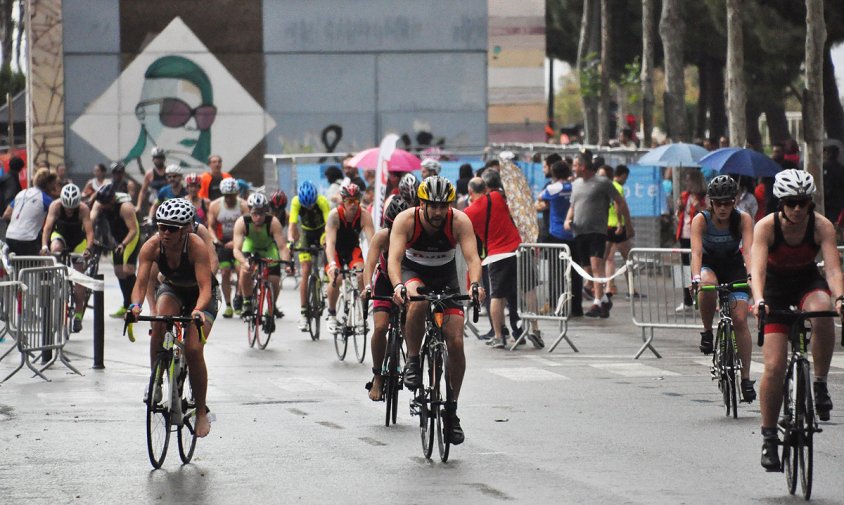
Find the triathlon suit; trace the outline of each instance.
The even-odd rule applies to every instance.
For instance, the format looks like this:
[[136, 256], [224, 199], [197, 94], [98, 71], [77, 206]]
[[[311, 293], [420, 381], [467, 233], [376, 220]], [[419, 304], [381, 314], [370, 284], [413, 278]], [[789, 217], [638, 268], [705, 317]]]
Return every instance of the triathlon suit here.
[[114, 182], [110, 183], [114, 186], [115, 192], [129, 193], [128, 186], [128, 181], [125, 177], [118, 182]]
[[[181, 316], [189, 317], [196, 305], [200, 292], [193, 265], [190, 261], [188, 251], [189, 243], [188, 234], [184, 241], [178, 264], [173, 268], [168, 264], [163, 244], [160, 243], [159, 255], [156, 261], [159, 268], [160, 276], [163, 280], [156, 291], [156, 298], [165, 294], [178, 300], [181, 304]], [[216, 317], [219, 305], [216, 287], [212, 282], [211, 291], [211, 299], [207, 306], [201, 308], [209, 321], [213, 322]]]
[[335, 244], [336, 258], [334, 258], [338, 265], [347, 267], [353, 269], [363, 264], [362, 252], [360, 247], [361, 219], [361, 211], [360, 207], [350, 223], [345, 219], [345, 208], [341, 205], [336, 208], [339, 219], [339, 226], [337, 232]]
[[72, 209], [71, 214], [68, 216], [63, 206], [59, 212], [59, 216], [56, 220], [50, 238], [51, 242], [54, 240], [61, 240], [69, 252], [80, 253], [84, 252], [87, 247], [87, 238], [81, 218], [79, 207]]
[[234, 207], [228, 208], [224, 198], [221, 202], [220, 209], [217, 216], [217, 225], [213, 231], [220, 243], [216, 247], [219, 263], [221, 269], [230, 269], [234, 264], [233, 250], [225, 247], [225, 244], [232, 241], [233, 237], [233, 232], [236, 221], [241, 217], [241, 210], [240, 199], [238, 198], [235, 203]]
[[[123, 205], [132, 204], [128, 202], [114, 201], [112, 209], [102, 212], [108, 224], [116, 244], [120, 244], [130, 232], [124, 220], [120, 215], [120, 209]], [[115, 251], [112, 256], [114, 265], [135, 265], [139, 251], [138, 244], [140, 240], [140, 227], [133, 207], [132, 215], [135, 222], [137, 232], [131, 242], [125, 246], [121, 255]]]
[[[402, 282], [406, 284], [412, 281], [418, 282], [432, 290], [442, 290], [459, 291], [460, 287], [457, 275], [455, 255], [456, 240], [453, 234], [453, 210], [449, 209], [444, 225], [432, 234], [428, 234], [424, 229], [421, 220], [421, 207], [416, 207], [415, 212], [413, 233], [411, 239], [407, 242], [405, 256], [402, 260]], [[464, 314], [462, 305], [455, 301], [451, 300], [446, 303], [446, 314]]]
[[[748, 278], [740, 247], [742, 241], [741, 236], [733, 236], [729, 227], [723, 231], [717, 228], [712, 218], [710, 210], [701, 211], [707, 225], [702, 237], [702, 269], [712, 271], [719, 283], [736, 282], [743, 282]], [[747, 301], [749, 297], [748, 289], [735, 290], [731, 294], [729, 299]], [[741, 222], [741, 213], [734, 209], [728, 219], [731, 224], [735, 220]]]
[[152, 179], [149, 184], [149, 193], [150, 191], [149, 199], [150, 203], [154, 203], [158, 196], [162, 188], [168, 185], [168, 182], [166, 178], [166, 173], [158, 174], [157, 170], [154, 167], [152, 170]]
[[[764, 291], [765, 304], [772, 309], [785, 310], [792, 306], [800, 308], [808, 295], [817, 290], [830, 294], [828, 285], [817, 267], [816, 258], [821, 246], [814, 242], [815, 224], [815, 212], [809, 213], [805, 236], [797, 245], [791, 245], [785, 242], [780, 221], [780, 212], [775, 212], [774, 217], [774, 242], [768, 249], [768, 257], [766, 271], [766, 283]], [[766, 318], [765, 333], [788, 333], [790, 326], [786, 318], [771, 315]]]
[[[298, 248], [305, 248], [322, 245], [325, 232], [325, 227], [331, 208], [327, 198], [322, 195], [318, 195], [315, 204], [309, 208], [302, 206], [297, 195], [291, 201], [291, 207], [289, 221], [289, 226], [299, 225], [302, 231], [300, 238], [295, 247]], [[307, 252], [299, 252], [299, 263], [312, 261], [311, 254]]]
[[195, 223], [206, 225], [207, 221], [207, 209], [206, 200], [200, 198], [200, 204], [197, 206], [195, 206], [195, 215], [194, 219]]
[[[244, 254], [255, 254], [262, 258], [280, 260], [278, 248], [270, 232], [271, 224], [274, 218], [268, 214], [263, 225], [257, 226], [253, 223], [251, 215], [242, 216], [246, 227], [246, 231], [241, 250]], [[277, 276], [281, 274], [280, 264], [276, 263], [270, 267], [270, 275]]]
[[[379, 257], [378, 264], [376, 265], [372, 287], [373, 295], [380, 296], [390, 297], [394, 292], [387, 273], [388, 257], [388, 251], [383, 251]], [[389, 312], [393, 306], [392, 302], [383, 300], [373, 300], [373, 312], [378, 312], [380, 311]]]

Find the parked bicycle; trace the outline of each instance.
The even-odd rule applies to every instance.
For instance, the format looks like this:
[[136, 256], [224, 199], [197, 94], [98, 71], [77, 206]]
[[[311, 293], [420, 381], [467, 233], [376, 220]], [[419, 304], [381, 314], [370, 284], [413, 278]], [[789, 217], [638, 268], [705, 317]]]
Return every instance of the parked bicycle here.
[[737, 407], [739, 402], [741, 374], [744, 366], [739, 355], [737, 341], [731, 314], [734, 302], [731, 298], [732, 291], [749, 288], [748, 282], [735, 282], [716, 285], [702, 285], [698, 288], [701, 292], [714, 291], [718, 292], [719, 321], [715, 335], [711, 371], [712, 379], [718, 381], [718, 387], [722, 394], [727, 416], [732, 414], [733, 418], [737, 418]]
[[[782, 417], [778, 425], [781, 449], [780, 468], [785, 474], [789, 494], [795, 494], [799, 475], [803, 497], [809, 501], [812, 489], [814, 456], [813, 449], [813, 435], [822, 431], [818, 424], [814, 403], [811, 364], [808, 357], [811, 337], [811, 328], [807, 328], [806, 322], [812, 318], [841, 317], [838, 313], [831, 311], [798, 312], [787, 310], [769, 310], [761, 302], [760, 307], [758, 345], [762, 346], [764, 342], [764, 328], [766, 316], [770, 315], [781, 316], [791, 323], [788, 336], [791, 352], [786, 371], [783, 388]], [[841, 343], [844, 345], [844, 335]]]
[[312, 260], [312, 265], [307, 279], [303, 279], [306, 283], [307, 295], [306, 297], [307, 303], [304, 308], [305, 314], [308, 324], [308, 331], [314, 341], [319, 340], [321, 322], [321, 318], [326, 306], [326, 296], [323, 288], [322, 269], [323, 262], [322, 255], [324, 251], [323, 247], [319, 246], [310, 246], [308, 247], [293, 247], [291, 251], [298, 252], [306, 252], [311, 254]]
[[253, 276], [253, 288], [251, 300], [252, 311], [244, 310], [241, 315], [242, 319], [247, 322], [248, 329], [247, 336], [249, 346], [254, 347], [256, 343], [261, 350], [266, 349], [270, 339], [275, 330], [276, 309], [275, 305], [276, 293], [270, 278], [270, 271], [272, 266], [280, 264], [292, 264], [292, 262], [276, 259], [271, 259], [250, 255], [249, 260], [250, 267], [257, 266]]
[[442, 330], [446, 302], [472, 300], [473, 310], [473, 322], [477, 323], [479, 314], [478, 292], [476, 287], [471, 296], [445, 290], [427, 292], [420, 290], [418, 296], [406, 297], [412, 302], [426, 302], [428, 306], [426, 314], [425, 329], [420, 355], [420, 366], [422, 382], [410, 404], [410, 414], [419, 416], [423, 455], [429, 460], [432, 454], [435, 432], [440, 458], [444, 463], [448, 460], [450, 448], [450, 440], [446, 432], [445, 419], [447, 402], [453, 401], [453, 391], [450, 378], [448, 350]]
[[366, 353], [368, 328], [367, 319], [364, 315], [363, 302], [359, 288], [358, 279], [359, 272], [353, 269], [343, 268], [337, 270], [337, 276], [334, 281], [341, 283], [337, 305], [337, 323], [334, 333], [334, 339], [335, 349], [338, 357], [342, 362], [346, 356], [349, 339], [352, 340], [356, 356], [359, 363], [364, 361]]
[[[403, 389], [403, 370], [406, 359], [402, 329], [404, 325], [406, 313], [404, 308], [399, 308], [393, 305], [390, 312], [390, 319], [387, 334], [387, 349], [381, 367], [382, 386], [381, 397], [386, 404], [385, 427], [396, 423], [399, 390]], [[385, 301], [392, 303], [392, 297], [374, 295], [367, 298], [371, 300]], [[368, 303], [364, 303], [364, 319], [367, 318]]]
[[[176, 430], [180, 457], [183, 463], [189, 463], [195, 451], [196, 440], [195, 425], [196, 407], [188, 376], [188, 367], [183, 338], [188, 329], [184, 325], [195, 324], [202, 342], [206, 342], [201, 319], [197, 318], [169, 316], [137, 316], [137, 322], [163, 322], [166, 328], [162, 348], [158, 351], [150, 377], [145, 401], [146, 407], [146, 430], [148, 455], [153, 468], [160, 468], [166, 458], [171, 432]], [[125, 323], [124, 328], [124, 336], [128, 332], [129, 341], [135, 341], [132, 323]]]

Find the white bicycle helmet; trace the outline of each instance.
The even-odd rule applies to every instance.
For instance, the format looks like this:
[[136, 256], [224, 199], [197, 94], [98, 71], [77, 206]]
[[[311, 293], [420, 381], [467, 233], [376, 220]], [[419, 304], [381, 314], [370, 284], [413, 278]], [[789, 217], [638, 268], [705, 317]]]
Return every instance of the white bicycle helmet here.
[[61, 191], [61, 201], [63, 206], [67, 208], [76, 208], [80, 205], [81, 194], [80, 189], [74, 184], [71, 183], [64, 186]]
[[432, 158], [427, 158], [421, 161], [421, 166], [431, 173], [431, 175], [438, 175], [441, 171], [442, 167], [440, 163], [436, 160]]
[[195, 208], [193, 204], [184, 198], [171, 198], [160, 204], [156, 211], [156, 222], [160, 224], [184, 226], [192, 222], [195, 212]]
[[250, 209], [268, 209], [269, 205], [269, 202], [266, 196], [262, 193], [252, 193], [247, 200], [247, 204]]
[[776, 175], [773, 190], [774, 196], [780, 199], [790, 197], [811, 197], [816, 191], [816, 187], [812, 175], [803, 170], [795, 169], [787, 169], [780, 172]]
[[165, 175], [182, 175], [182, 169], [179, 165], [175, 164], [171, 164], [166, 167], [165, 171]]
[[153, 147], [151, 151], [151, 157], [154, 158], [165, 158], [166, 156], [165, 151], [163, 148], [159, 147]]
[[226, 178], [221, 181], [219, 187], [221, 194], [226, 195], [237, 194], [239, 191], [237, 180], [233, 178]]

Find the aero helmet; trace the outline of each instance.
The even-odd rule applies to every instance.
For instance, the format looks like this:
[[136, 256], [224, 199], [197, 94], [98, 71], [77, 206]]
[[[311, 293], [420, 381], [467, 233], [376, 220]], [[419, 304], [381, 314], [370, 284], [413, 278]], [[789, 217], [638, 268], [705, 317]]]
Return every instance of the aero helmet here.
[[237, 180], [233, 178], [226, 178], [221, 181], [219, 186], [221, 194], [228, 195], [237, 194], [239, 191]]
[[773, 190], [774, 195], [779, 199], [790, 197], [811, 197], [816, 191], [816, 187], [812, 175], [802, 170], [796, 169], [788, 169], [780, 172], [776, 175]]
[[199, 177], [195, 172], [189, 174], [185, 177], [184, 181], [186, 185], [199, 185], [200, 183]]
[[429, 172], [434, 175], [438, 175], [440, 172], [442, 167], [440, 163], [436, 160], [432, 158], [427, 158], [421, 161], [421, 167], [425, 168]]
[[67, 184], [62, 188], [61, 193], [61, 202], [63, 207], [70, 208], [76, 208], [79, 206], [81, 193], [78, 187], [74, 184]]
[[340, 188], [340, 194], [341, 198], [345, 199], [350, 198], [354, 198], [360, 200], [361, 196], [361, 192], [359, 187], [355, 183], [350, 183]]
[[727, 200], [735, 198], [738, 192], [738, 186], [735, 180], [728, 175], [720, 175], [711, 180], [707, 190], [707, 196], [712, 200]]
[[250, 195], [247, 200], [247, 204], [250, 210], [262, 210], [266, 211], [269, 206], [269, 202], [266, 196], [262, 193], [257, 192]]
[[269, 200], [272, 207], [276, 209], [282, 209], [286, 207], [288, 199], [286, 194], [283, 190], [278, 190], [271, 195]]
[[456, 192], [454, 186], [445, 178], [438, 176], [430, 176], [424, 180], [418, 189], [417, 194], [420, 201], [435, 203], [449, 203], [455, 200]]
[[406, 173], [401, 179], [398, 186], [399, 190], [399, 194], [401, 197], [407, 204], [412, 205], [417, 201], [417, 193], [419, 182], [413, 173]]
[[96, 201], [102, 204], [109, 204], [114, 202], [115, 196], [115, 187], [111, 184], [106, 184], [101, 186], [97, 192], [95, 198]]
[[400, 197], [396, 196], [391, 199], [390, 203], [385, 210], [383, 218], [383, 227], [391, 228], [394, 221], [397, 215], [410, 207], [407, 202]]
[[313, 206], [316, 202], [317, 198], [317, 193], [316, 189], [314, 185], [311, 181], [307, 180], [300, 185], [298, 192], [298, 197], [301, 205], [305, 207], [309, 207]]
[[156, 222], [159, 224], [182, 226], [192, 223], [195, 212], [195, 208], [193, 204], [184, 198], [171, 198], [160, 204], [156, 211]]

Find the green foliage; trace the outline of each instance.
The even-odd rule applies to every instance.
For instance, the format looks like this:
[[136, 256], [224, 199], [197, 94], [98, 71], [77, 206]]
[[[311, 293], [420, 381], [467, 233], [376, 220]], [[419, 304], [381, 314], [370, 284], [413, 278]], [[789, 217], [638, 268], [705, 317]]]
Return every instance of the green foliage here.
[[0, 105], [5, 104], [7, 93], [11, 93], [12, 97], [24, 89], [26, 84], [25, 75], [19, 71], [12, 71], [11, 67], [7, 65], [3, 65], [0, 69]]
[[595, 51], [586, 55], [583, 60], [583, 68], [580, 72], [580, 92], [583, 97], [598, 97], [600, 94], [601, 81], [600, 68], [600, 59]]
[[632, 62], [624, 65], [624, 70], [617, 84], [625, 90], [629, 105], [634, 105], [638, 103], [641, 97], [641, 64], [640, 57], [637, 55]]

